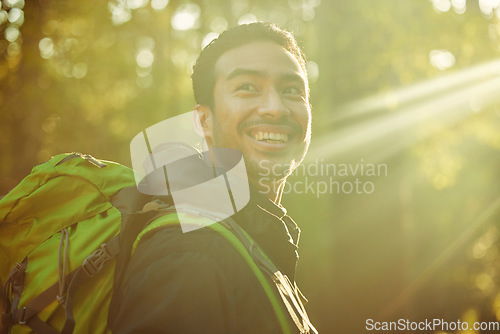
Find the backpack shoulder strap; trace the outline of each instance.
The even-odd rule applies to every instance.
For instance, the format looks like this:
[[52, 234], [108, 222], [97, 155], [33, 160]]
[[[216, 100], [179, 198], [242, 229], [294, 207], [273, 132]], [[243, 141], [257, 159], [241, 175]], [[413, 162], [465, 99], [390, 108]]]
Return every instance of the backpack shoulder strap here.
[[179, 212], [167, 214], [159, 219], [155, 219], [142, 230], [137, 237], [132, 248], [132, 255], [145, 235], [158, 231], [160, 229], [179, 225], [181, 220], [185, 223], [206, 227], [216, 232], [226, 239], [237, 251], [241, 255], [245, 262], [250, 268], [261, 285], [272, 306], [283, 332], [287, 334], [291, 332], [286, 315], [282, 308], [278, 299], [264, 273], [272, 277], [275, 272], [279, 272], [276, 267], [246, 232], [244, 232], [232, 218], [226, 218], [223, 222], [215, 223], [209, 218], [188, 213]]

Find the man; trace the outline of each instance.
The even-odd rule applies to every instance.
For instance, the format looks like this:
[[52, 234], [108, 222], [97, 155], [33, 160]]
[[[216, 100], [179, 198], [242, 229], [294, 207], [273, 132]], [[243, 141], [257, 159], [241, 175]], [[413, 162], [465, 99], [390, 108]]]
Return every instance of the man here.
[[[267, 293], [239, 252], [224, 238], [206, 227], [186, 234], [174, 229], [162, 229], [150, 234], [137, 247], [124, 273], [114, 297], [115, 310], [110, 310], [110, 328], [117, 333], [255, 333], [310, 332], [314, 331], [301, 304], [297, 287], [288, 283], [293, 281], [298, 257], [297, 248], [300, 230], [280, 204], [286, 178], [303, 159], [309, 145], [311, 133], [311, 111], [309, 101], [309, 91], [304, 56], [292, 35], [269, 23], [254, 23], [236, 27], [223, 33], [203, 50], [193, 70], [193, 85], [199, 118], [199, 131], [203, 133], [209, 149], [224, 148], [236, 149], [242, 153], [246, 165], [251, 195], [248, 205], [232, 217], [238, 226], [255, 241], [268, 258], [271, 265], [284, 275], [275, 287], [268, 276], [274, 291]], [[276, 308], [283, 309], [287, 319], [280, 318]], [[277, 296], [278, 303], [270, 301]]]

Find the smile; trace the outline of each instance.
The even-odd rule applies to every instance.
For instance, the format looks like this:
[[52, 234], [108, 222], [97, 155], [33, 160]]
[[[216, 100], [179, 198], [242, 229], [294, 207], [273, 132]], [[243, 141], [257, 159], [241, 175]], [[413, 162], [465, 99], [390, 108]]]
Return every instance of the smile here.
[[276, 132], [254, 131], [252, 131], [251, 136], [256, 140], [261, 142], [274, 143], [287, 143], [288, 141], [288, 134], [284, 133]]

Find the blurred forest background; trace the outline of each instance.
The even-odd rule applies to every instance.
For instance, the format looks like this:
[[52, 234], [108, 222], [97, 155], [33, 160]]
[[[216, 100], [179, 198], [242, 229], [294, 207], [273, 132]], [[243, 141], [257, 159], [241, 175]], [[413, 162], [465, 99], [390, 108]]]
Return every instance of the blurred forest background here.
[[[129, 141], [140, 131], [167, 118], [192, 110], [194, 103], [189, 76], [193, 63], [203, 46], [228, 27], [257, 20], [269, 20], [293, 31], [307, 54], [314, 115], [312, 148], [305, 166], [384, 164], [388, 171], [380, 175], [305, 173], [292, 177], [291, 185], [308, 180], [316, 185], [338, 181], [345, 191], [334, 188], [321, 195], [310, 190], [288, 194], [283, 202], [303, 230], [298, 275], [299, 285], [310, 301], [308, 308], [313, 321], [322, 333], [362, 333], [367, 317], [378, 321], [440, 319], [448, 321], [500, 321], [500, 181], [500, 0], [376, 0], [325, 1], [317, 0], [195, 0], [61, 1], [39, 0], [1, 0], [0, 19], [0, 194], [7, 193], [37, 164], [58, 153], [76, 151], [130, 165]], [[362, 182], [366, 191], [347, 193], [354, 182]]]

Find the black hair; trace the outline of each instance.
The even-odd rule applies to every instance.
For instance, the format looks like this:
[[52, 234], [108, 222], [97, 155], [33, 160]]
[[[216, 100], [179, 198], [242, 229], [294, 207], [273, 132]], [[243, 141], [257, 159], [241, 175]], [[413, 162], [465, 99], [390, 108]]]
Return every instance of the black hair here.
[[216, 79], [215, 74], [215, 64], [222, 55], [228, 51], [237, 47], [256, 41], [271, 41], [281, 46], [295, 57], [306, 74], [305, 64], [306, 60], [305, 55], [299, 46], [293, 35], [289, 32], [280, 28], [274, 24], [269, 22], [254, 22], [256, 23], [245, 24], [234, 27], [224, 32], [217, 38], [211, 41], [202, 51], [193, 68], [192, 79], [193, 88], [195, 99], [197, 104], [213, 107], [213, 93]]

